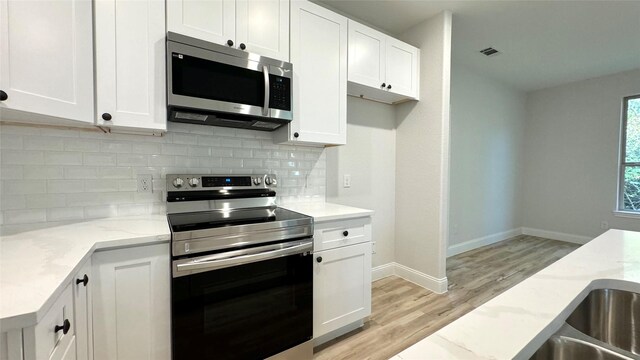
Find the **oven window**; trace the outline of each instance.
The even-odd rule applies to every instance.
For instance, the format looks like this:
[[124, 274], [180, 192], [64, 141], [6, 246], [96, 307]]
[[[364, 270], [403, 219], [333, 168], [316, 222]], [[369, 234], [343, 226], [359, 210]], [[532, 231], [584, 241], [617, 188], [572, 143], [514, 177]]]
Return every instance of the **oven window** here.
[[172, 315], [173, 360], [197, 359], [263, 359], [295, 346], [312, 338], [312, 255], [293, 255], [285, 257], [176, 278], [172, 281]]
[[173, 94], [186, 96], [262, 107], [264, 103], [264, 96], [265, 86], [263, 73], [256, 71], [185, 55], [173, 53], [172, 58], [172, 90]]

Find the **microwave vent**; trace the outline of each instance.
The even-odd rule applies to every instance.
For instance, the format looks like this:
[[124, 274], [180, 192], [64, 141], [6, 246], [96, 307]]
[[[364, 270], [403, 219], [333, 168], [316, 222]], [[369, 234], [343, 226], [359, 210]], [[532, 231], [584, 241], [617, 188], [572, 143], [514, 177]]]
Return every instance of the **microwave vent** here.
[[176, 112], [175, 114], [175, 118], [178, 119], [188, 120], [201, 121], [206, 121], [208, 117], [208, 115], [204, 114], [191, 113], [185, 112]]

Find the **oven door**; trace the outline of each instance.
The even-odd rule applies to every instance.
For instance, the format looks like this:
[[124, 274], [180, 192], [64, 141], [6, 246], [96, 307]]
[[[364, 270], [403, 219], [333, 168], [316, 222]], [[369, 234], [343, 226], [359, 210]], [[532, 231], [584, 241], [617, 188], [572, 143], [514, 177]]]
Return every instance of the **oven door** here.
[[291, 71], [261, 61], [259, 56], [243, 58], [176, 42], [167, 41], [168, 105], [174, 107], [203, 110], [209, 112], [219, 112], [254, 117], [267, 117], [287, 120], [291, 120]]
[[225, 253], [173, 261], [172, 300], [172, 347], [174, 360], [199, 359], [264, 359], [312, 339], [312, 288], [312, 238], [301, 241], [259, 247]]

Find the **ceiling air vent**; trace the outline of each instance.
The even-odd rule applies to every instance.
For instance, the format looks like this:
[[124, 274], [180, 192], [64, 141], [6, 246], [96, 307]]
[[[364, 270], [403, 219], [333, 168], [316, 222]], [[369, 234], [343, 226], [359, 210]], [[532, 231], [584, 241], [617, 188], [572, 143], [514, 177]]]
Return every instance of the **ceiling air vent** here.
[[489, 47], [482, 50], [480, 50], [480, 54], [481, 53], [486, 56], [494, 56], [500, 53], [499, 52], [499, 51], [491, 47]]

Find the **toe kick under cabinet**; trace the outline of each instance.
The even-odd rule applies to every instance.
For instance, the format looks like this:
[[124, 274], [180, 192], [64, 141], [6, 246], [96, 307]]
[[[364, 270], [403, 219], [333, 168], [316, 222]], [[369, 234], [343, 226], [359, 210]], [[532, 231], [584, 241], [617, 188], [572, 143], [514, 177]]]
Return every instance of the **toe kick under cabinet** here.
[[322, 222], [315, 222], [314, 227], [314, 323], [313, 327], [314, 341], [316, 346], [363, 325], [364, 320], [371, 314], [371, 261], [372, 257], [371, 234], [371, 218], [367, 216], [353, 219]]

